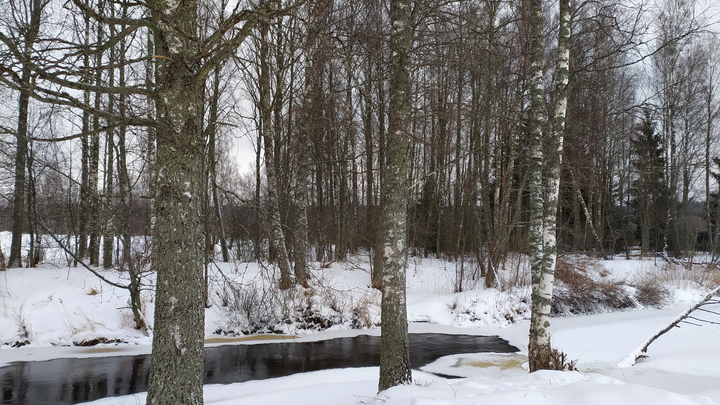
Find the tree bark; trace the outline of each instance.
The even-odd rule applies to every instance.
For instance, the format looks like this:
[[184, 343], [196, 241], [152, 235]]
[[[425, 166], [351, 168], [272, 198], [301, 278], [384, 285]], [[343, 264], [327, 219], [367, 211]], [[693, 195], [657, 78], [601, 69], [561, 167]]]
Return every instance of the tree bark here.
[[305, 72], [304, 95], [298, 136], [296, 137], [297, 159], [297, 173], [294, 191], [295, 202], [297, 211], [294, 227], [294, 272], [297, 283], [308, 288], [308, 261], [309, 247], [308, 224], [308, 195], [310, 184], [308, 179], [310, 160], [310, 144], [316, 132], [321, 130], [320, 123], [322, 112], [322, 80], [324, 69], [324, 62], [320, 51], [323, 28], [327, 26], [327, 15], [332, 8], [332, 0], [311, 0], [308, 4], [308, 12], [307, 31], [305, 47]]
[[278, 186], [275, 137], [271, 123], [270, 86], [270, 73], [268, 49], [269, 45], [268, 33], [270, 24], [264, 23], [261, 28], [260, 69], [259, 87], [260, 95], [260, 129], [264, 143], [266, 179], [267, 178], [268, 217], [270, 228], [270, 247], [276, 251], [276, 258], [280, 271], [279, 285], [281, 289], [289, 289], [292, 285], [291, 269], [286, 247], [280, 214]]
[[411, 78], [411, 55], [413, 42], [410, 0], [390, 0], [391, 42], [389, 128], [385, 150], [385, 166], [381, 172], [383, 177], [381, 186], [383, 230], [384, 239], [381, 317], [382, 321], [381, 338], [379, 389], [381, 391], [396, 385], [411, 383], [409, 356], [406, 298], [407, 232], [406, 224], [408, 191], [408, 168], [407, 156], [410, 138], [410, 128], [412, 85]]
[[157, 271], [155, 318], [151, 365], [147, 401], [147, 405], [201, 405], [203, 401], [204, 356], [203, 241], [201, 217], [201, 172], [204, 148], [201, 124], [203, 100], [202, 81], [199, 77], [198, 43], [193, 34], [187, 35], [177, 27], [197, 27], [196, 2], [154, 0], [148, 3], [153, 13], [156, 62], [156, 118], [161, 124], [157, 129], [157, 185], [156, 207], [157, 217], [153, 237], [154, 265]]
[[[16, 139], [15, 174], [15, 179], [13, 199], [13, 217], [12, 236], [8, 264], [7, 268], [13, 268], [22, 267], [22, 239], [26, 215], [25, 211], [26, 189], [26, 167], [28, 148], [27, 132], [29, 101], [29, 96], [26, 91], [21, 91], [19, 100], [18, 121]], [[29, 85], [31, 70], [27, 67], [23, 67], [22, 78], [23, 83]]]
[[[216, 220], [219, 233], [218, 237], [221, 249], [222, 261], [226, 263], [230, 261], [230, 256], [225, 231], [222, 214], [222, 208], [219, 196], [217, 182], [217, 165], [218, 161], [217, 146], [217, 122], [219, 118], [220, 86], [222, 66], [218, 66], [214, 71], [212, 88], [213, 88], [212, 98], [210, 104], [210, 113], [208, 119], [207, 131], [208, 145], [208, 170], [209, 174], [208, 179], [214, 214]], [[215, 249], [211, 244], [210, 249]], [[207, 216], [210, 217], [209, 211]], [[211, 250], [210, 254], [213, 254]]]
[[552, 132], [547, 136], [543, 136], [543, 116], [544, 111], [542, 63], [543, 59], [542, 38], [543, 17], [541, 0], [531, 0], [531, 7], [532, 74], [531, 81], [531, 127], [530, 236], [532, 293], [530, 334], [529, 339], [529, 363], [531, 372], [550, 368], [552, 350], [549, 331], [553, 281], [557, 254], [557, 217], [563, 136], [567, 103], [567, 87], [569, 76], [570, 0], [559, 0], [560, 8], [560, 24], [558, 38], [558, 57], [555, 82], [555, 101], [552, 119]]
[[[95, 266], [100, 266], [100, 246], [101, 242], [100, 219], [99, 215], [101, 207], [98, 189], [99, 183], [100, 141], [100, 134], [95, 132], [89, 136], [88, 175], [88, 186], [87, 201], [82, 204], [87, 204], [89, 215], [88, 219], [89, 243], [89, 253], [90, 265]], [[103, 86], [103, 54], [97, 53], [95, 61], [95, 72], [94, 84], [97, 86]], [[103, 25], [97, 23], [96, 43], [103, 47]], [[102, 93], [98, 92], [94, 94], [94, 106], [97, 111], [102, 110]], [[92, 130], [97, 131], [100, 127], [100, 117], [95, 113], [92, 122]], [[103, 0], [99, 0], [97, 6], [101, 13], [104, 11], [104, 4]]]
[[[108, 269], [112, 267], [113, 263], [113, 248], [116, 231], [115, 226], [115, 218], [117, 214], [113, 206], [114, 202], [114, 167], [115, 129], [110, 129], [106, 131], [105, 156], [105, 175], [103, 199], [102, 207], [104, 212], [103, 241], [102, 258], [103, 268]], [[109, 65], [118, 64], [121, 70], [125, 68], [118, 61], [114, 47], [110, 52]], [[110, 68], [108, 74], [108, 83], [111, 87], [115, 85], [115, 68]], [[113, 113], [115, 109], [115, 98], [111, 95], [108, 99], [108, 104], [107, 108], [109, 112]], [[114, 26], [110, 26], [110, 38], [114, 37], [115, 31]], [[114, 7], [111, 7], [111, 16], [114, 17]], [[125, 85], [121, 79], [120, 86]]]
[[[13, 223], [8, 268], [22, 267], [22, 239], [26, 215], [25, 211], [26, 199], [26, 172], [28, 149], [28, 117], [30, 96], [29, 91], [22, 90], [19, 95], [18, 108], [18, 117], [16, 139], [15, 172], [13, 202]], [[43, 3], [39, 0], [32, 0], [30, 19], [24, 39], [24, 55], [26, 59], [30, 59], [32, 47], [39, 33]], [[30, 87], [32, 69], [28, 63], [24, 63], [22, 67], [21, 79], [23, 87]]]

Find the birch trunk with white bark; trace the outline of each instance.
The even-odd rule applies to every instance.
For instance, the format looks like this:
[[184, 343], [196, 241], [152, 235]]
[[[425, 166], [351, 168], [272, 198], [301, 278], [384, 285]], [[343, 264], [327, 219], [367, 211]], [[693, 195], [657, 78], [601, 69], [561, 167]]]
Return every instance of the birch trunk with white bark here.
[[381, 340], [379, 390], [384, 390], [396, 385], [409, 384], [411, 380], [409, 353], [406, 299], [406, 270], [407, 260], [406, 231], [408, 171], [407, 155], [410, 139], [410, 121], [412, 85], [411, 78], [412, 25], [410, 0], [390, 0], [391, 44], [389, 126], [385, 148], [385, 164], [381, 172], [382, 222], [384, 246], [381, 315]]
[[570, 5], [569, 0], [559, 0], [560, 10], [560, 22], [558, 38], [558, 57], [556, 71], [554, 94], [555, 105], [552, 112], [551, 133], [544, 136], [543, 115], [545, 111], [542, 63], [543, 59], [542, 38], [543, 17], [541, 0], [531, 0], [532, 73], [531, 84], [531, 133], [530, 226], [531, 268], [532, 289], [531, 320], [529, 342], [529, 356], [530, 372], [550, 368], [552, 351], [549, 328], [555, 266], [557, 255], [557, 217], [563, 137], [567, 104], [567, 88], [569, 77], [569, 44], [571, 23]]

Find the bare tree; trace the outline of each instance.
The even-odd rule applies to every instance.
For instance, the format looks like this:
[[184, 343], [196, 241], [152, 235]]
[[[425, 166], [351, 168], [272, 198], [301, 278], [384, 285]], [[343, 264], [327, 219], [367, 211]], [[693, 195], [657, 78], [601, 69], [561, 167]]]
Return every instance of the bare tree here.
[[529, 343], [529, 355], [530, 371], [551, 368], [552, 352], [549, 327], [554, 276], [557, 253], [557, 217], [561, 159], [567, 101], [567, 87], [569, 76], [569, 47], [571, 24], [571, 9], [569, 0], [559, 0], [558, 60], [555, 75], [554, 103], [552, 112], [550, 133], [544, 134], [543, 55], [542, 35], [543, 17], [541, 1], [534, 0], [530, 2], [531, 12], [530, 22], [532, 71], [531, 76], [531, 109], [530, 114], [531, 148], [530, 211], [530, 237], [532, 290], [531, 317]]
[[392, 0], [390, 4], [390, 22], [391, 26], [390, 47], [391, 51], [389, 92], [390, 96], [389, 109], [389, 126], [385, 148], [385, 165], [381, 172], [382, 224], [384, 239], [382, 297], [381, 309], [382, 329], [381, 337], [379, 391], [384, 390], [396, 385], [411, 383], [411, 376], [409, 358], [406, 298], [407, 234], [406, 224], [408, 193], [408, 152], [411, 124], [412, 71], [413, 23], [409, 0]]
[[[18, 104], [18, 113], [16, 139], [15, 166], [15, 179], [13, 199], [13, 221], [12, 236], [8, 264], [8, 268], [22, 267], [22, 238], [26, 214], [26, 180], [27, 160], [29, 151], [28, 146], [28, 113], [30, 102], [30, 94], [28, 90], [21, 89]], [[30, 2], [12, 3], [12, 13], [18, 23], [19, 39], [21, 43], [23, 56], [26, 61], [30, 58], [34, 44], [39, 34], [43, 9], [47, 3], [40, 0], [34, 0]], [[20, 87], [30, 87], [32, 78], [32, 66], [29, 62], [21, 63]]]

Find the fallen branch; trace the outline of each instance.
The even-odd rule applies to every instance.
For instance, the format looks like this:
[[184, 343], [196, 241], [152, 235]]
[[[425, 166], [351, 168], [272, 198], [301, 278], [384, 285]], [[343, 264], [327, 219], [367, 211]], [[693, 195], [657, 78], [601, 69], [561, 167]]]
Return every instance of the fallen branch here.
[[661, 336], [680, 324], [682, 321], [687, 323], [686, 318], [698, 319], [690, 316], [691, 313], [697, 310], [702, 306], [715, 301], [714, 297], [720, 294], [720, 286], [718, 286], [709, 293], [701, 300], [676, 317], [670, 324], [658, 332], [641, 345], [640, 347], [629, 354], [622, 362], [617, 365], [620, 367], [629, 367], [635, 365], [638, 360], [647, 357], [646, 353], [650, 344], [656, 340]]

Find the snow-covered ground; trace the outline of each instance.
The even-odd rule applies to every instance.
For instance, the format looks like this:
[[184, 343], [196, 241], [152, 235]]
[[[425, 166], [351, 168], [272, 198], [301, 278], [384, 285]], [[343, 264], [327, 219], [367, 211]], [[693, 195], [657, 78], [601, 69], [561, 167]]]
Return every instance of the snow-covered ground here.
[[[619, 363], [641, 343], [706, 294], [707, 289], [687, 280], [684, 268], [671, 268], [658, 261], [616, 260], [594, 264], [594, 269], [607, 278], [662, 277], [673, 291], [671, 302], [662, 309], [644, 308], [615, 312], [553, 318], [553, 344], [577, 362], [577, 371], [527, 373], [524, 350], [527, 346], [527, 287], [504, 290], [478, 288], [454, 294], [456, 264], [432, 259], [412, 259], [408, 271], [408, 314], [411, 332], [460, 333], [499, 335], [523, 350], [517, 354], [482, 354], [449, 356], [414, 372], [414, 384], [377, 393], [377, 368], [367, 368], [321, 371], [274, 379], [226, 385], [206, 385], [205, 404], [487, 404], [660, 404], [720, 404], [720, 325], [686, 325], [671, 331], [650, 346], [648, 357], [632, 367], [619, 367]], [[103, 283], [85, 269], [46, 264], [37, 269], [12, 269], [0, 274], [0, 364], [64, 357], [105, 356], [74, 344], [101, 338], [122, 342], [112, 349], [117, 354], [149, 353], [151, 337], [134, 329], [126, 291]], [[288, 307], [274, 314], [281, 321], [263, 330], [293, 334], [301, 341], [380, 333], [373, 325], [379, 323], [379, 294], [371, 289], [367, 257], [354, 257], [349, 263], [315, 264], [313, 292], [280, 292], [269, 287], [273, 270], [253, 264], [221, 264], [211, 269], [211, 307], [207, 309], [206, 338], [219, 345], [217, 332], [263, 329], [245, 315], [229, 316], [230, 310], [252, 302], [267, 301], [272, 305], [285, 301]], [[92, 404], [114, 405], [144, 403], [143, 394], [99, 400]], [[147, 321], [152, 321], [152, 294], [148, 290], [143, 294]], [[112, 271], [102, 271], [107, 278], [124, 282], [126, 275]], [[432, 373], [465, 376], [460, 379], [444, 379]], [[509, 267], [523, 263], [509, 261], [505, 277], [517, 269]], [[257, 306], [252, 311], [271, 311], [277, 309]], [[273, 297], [258, 301], [259, 294], [269, 294]], [[720, 321], [720, 317], [706, 312], [705, 316]], [[315, 321], [302, 320], [301, 314], [307, 315]], [[325, 322], [336, 325], [325, 329]], [[26, 344], [12, 349], [11, 344]]]

